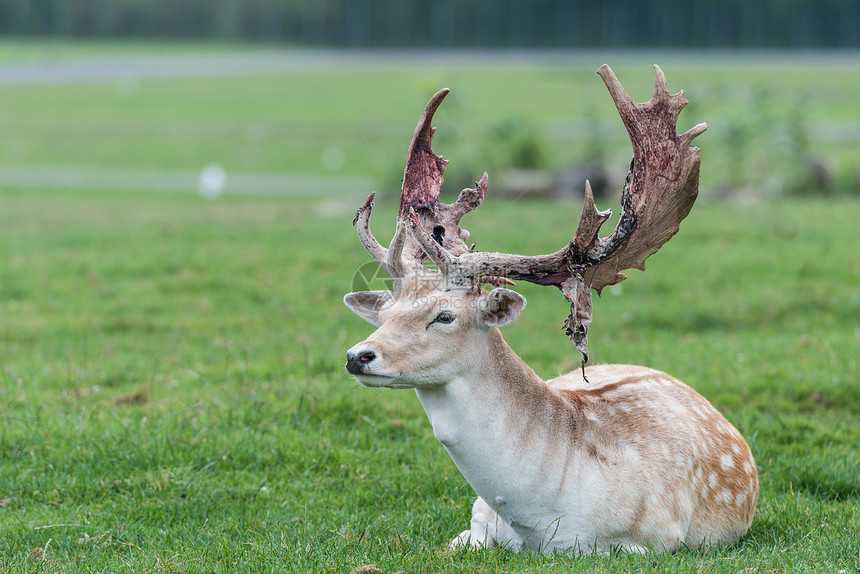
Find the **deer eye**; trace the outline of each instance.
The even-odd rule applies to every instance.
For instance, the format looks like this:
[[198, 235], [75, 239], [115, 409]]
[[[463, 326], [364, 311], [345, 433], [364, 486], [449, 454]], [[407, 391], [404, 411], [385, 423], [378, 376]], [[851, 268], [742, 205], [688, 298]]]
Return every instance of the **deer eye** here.
[[442, 311], [436, 317], [433, 322], [436, 323], [436, 322], [444, 324], [448, 324], [452, 323], [455, 319], [455, 315], [451, 313]]

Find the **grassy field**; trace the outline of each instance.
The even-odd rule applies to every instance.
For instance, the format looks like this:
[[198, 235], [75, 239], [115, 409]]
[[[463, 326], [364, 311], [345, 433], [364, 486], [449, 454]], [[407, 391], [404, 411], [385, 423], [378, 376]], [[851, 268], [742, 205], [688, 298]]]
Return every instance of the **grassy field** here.
[[[343, 571], [370, 562], [389, 572], [565, 570], [571, 566], [614, 572], [660, 565], [668, 569], [833, 571], [860, 566], [858, 499], [860, 492], [860, 390], [856, 349], [860, 343], [856, 203], [786, 202], [745, 209], [712, 203], [697, 207], [679, 235], [648, 267], [597, 302], [591, 348], [596, 362], [626, 361], [651, 365], [677, 375], [706, 395], [749, 439], [761, 471], [761, 499], [751, 534], [740, 544], [719, 553], [665, 556], [592, 558], [517, 556], [505, 551], [450, 554], [443, 544], [466, 525], [473, 494], [437, 442], [413, 393], [358, 388], [342, 371], [344, 350], [371, 331], [339, 303], [355, 272], [367, 259], [351, 230], [350, 217], [321, 218], [310, 200], [224, 198], [212, 204], [189, 196], [86, 194], [74, 195], [24, 190], [3, 192], [0, 309], [2, 530], [0, 564], [9, 571], [294, 571]], [[539, 252], [562, 242], [570, 226], [569, 212], [552, 204], [488, 203], [468, 227], [493, 248]], [[513, 347], [544, 376], [575, 367], [576, 354], [558, 329], [566, 311], [559, 293], [523, 285], [529, 311], [505, 333]], [[500, 233], [498, 223], [516, 218], [526, 225]], [[528, 230], [539, 223], [554, 232], [538, 238]], [[391, 221], [391, 209], [380, 211], [380, 221]]]
[[[749, 535], [733, 547], [710, 553], [593, 557], [518, 555], [506, 550], [449, 552], [443, 547], [466, 526], [474, 494], [442, 449], [412, 392], [362, 389], [343, 372], [344, 351], [373, 329], [340, 304], [357, 270], [369, 260], [351, 228], [351, 198], [223, 196], [214, 202], [189, 195], [4, 188], [0, 198], [0, 572], [344, 572], [372, 563], [385, 572], [619, 572], [655, 570], [690, 572], [854, 572], [860, 565], [860, 250], [860, 204], [847, 198], [792, 199], [746, 206], [703, 200], [647, 268], [596, 300], [590, 347], [593, 361], [642, 363], [676, 375], [707, 396], [748, 439], [759, 466], [761, 489], [758, 512]], [[216, 160], [231, 170], [327, 173], [321, 158], [327, 146], [340, 144], [346, 155], [342, 171], [382, 177], [386, 168], [401, 170], [405, 146], [426, 95], [441, 83], [463, 82], [465, 94], [439, 123], [439, 149], [455, 163], [465, 141], [442, 138], [443, 130], [479, 126], [480, 116], [502, 117], [517, 108], [545, 120], [570, 110], [570, 93], [613, 114], [593, 67], [562, 77], [548, 69], [303, 74], [234, 78], [142, 80], [134, 98], [118, 96], [112, 84], [5, 87], [0, 102], [0, 164], [191, 168]], [[568, 238], [580, 209], [576, 203], [506, 202], [492, 198], [464, 223], [483, 249], [532, 253], [552, 251]], [[544, 377], [575, 368], [579, 356], [559, 330], [568, 308], [556, 290], [519, 285], [530, 306], [504, 334], [514, 349]], [[690, 82], [729, 82], [731, 62], [699, 70], [681, 58], [669, 86], [690, 88]], [[826, 102], [815, 109], [853, 122], [860, 113], [818, 84], [838, 79], [807, 70]], [[639, 98], [648, 92], [650, 70], [629, 66], [621, 78]], [[387, 203], [373, 216], [378, 237], [389, 239], [394, 208]], [[776, 86], [802, 82], [801, 72], [775, 68], [770, 77]], [[715, 177], [710, 149], [722, 144], [702, 137], [704, 171]], [[706, 94], [687, 122], [712, 121]], [[241, 139], [262, 124], [263, 138]]]

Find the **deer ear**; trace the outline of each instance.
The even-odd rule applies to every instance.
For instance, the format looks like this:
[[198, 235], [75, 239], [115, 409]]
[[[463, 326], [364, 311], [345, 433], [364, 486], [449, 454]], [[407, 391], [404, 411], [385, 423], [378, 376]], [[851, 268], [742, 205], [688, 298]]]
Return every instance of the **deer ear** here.
[[380, 325], [379, 312], [394, 300], [392, 291], [380, 290], [378, 291], [351, 292], [344, 296], [344, 302], [353, 312], [373, 325], [378, 327]]
[[479, 323], [491, 327], [500, 327], [508, 325], [518, 318], [526, 305], [526, 299], [517, 292], [503, 288], [496, 288], [480, 299], [477, 313]]

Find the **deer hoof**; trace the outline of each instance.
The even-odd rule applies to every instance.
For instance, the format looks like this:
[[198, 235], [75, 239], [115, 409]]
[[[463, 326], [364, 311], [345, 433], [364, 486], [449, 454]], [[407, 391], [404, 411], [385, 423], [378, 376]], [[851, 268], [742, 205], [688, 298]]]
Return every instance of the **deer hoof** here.
[[471, 530], [466, 530], [462, 532], [449, 543], [449, 548], [452, 550], [457, 550], [463, 548], [467, 548], [475, 550], [482, 548], [484, 546], [482, 541], [472, 536]]

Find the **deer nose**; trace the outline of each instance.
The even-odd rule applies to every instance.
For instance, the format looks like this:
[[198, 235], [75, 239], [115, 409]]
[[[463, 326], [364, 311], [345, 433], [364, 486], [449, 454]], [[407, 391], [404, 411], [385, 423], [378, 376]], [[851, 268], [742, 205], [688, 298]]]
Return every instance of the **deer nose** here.
[[363, 372], [365, 366], [372, 362], [376, 357], [375, 352], [368, 350], [357, 352], [347, 352], [347, 357], [346, 370], [352, 374], [359, 374]]

